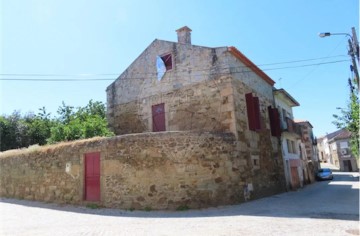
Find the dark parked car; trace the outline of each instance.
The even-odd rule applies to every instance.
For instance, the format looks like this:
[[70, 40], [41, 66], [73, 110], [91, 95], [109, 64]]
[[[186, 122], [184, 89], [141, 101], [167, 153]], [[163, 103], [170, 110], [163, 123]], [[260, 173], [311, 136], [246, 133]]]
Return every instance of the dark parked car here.
[[333, 179], [333, 175], [331, 169], [327, 168], [323, 168], [319, 169], [316, 175], [316, 179], [319, 180], [331, 180]]

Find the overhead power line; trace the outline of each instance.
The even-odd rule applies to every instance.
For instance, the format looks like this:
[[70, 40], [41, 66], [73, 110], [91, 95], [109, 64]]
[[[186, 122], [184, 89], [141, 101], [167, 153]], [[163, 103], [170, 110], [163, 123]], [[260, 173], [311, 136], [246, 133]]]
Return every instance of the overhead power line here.
[[331, 56], [315, 58], [299, 60], [295, 60], [282, 62], [271, 63], [265, 64], [260, 64], [256, 66], [266, 66], [270, 65], [287, 64], [303, 62], [314, 61], [318, 60], [322, 60], [331, 58], [346, 57], [348, 56], [346, 55], [337, 55], [335, 56]]
[[[13, 73], [11, 74], [0, 74], [0, 81], [49, 81], [47, 82], [55, 81], [63, 82], [82, 81], [114, 81], [120, 74], [17, 74]], [[266, 71], [286, 69], [298, 68], [331, 64], [346, 62], [349, 60], [335, 60], [337, 61], [332, 61], [316, 63], [290, 66], [283, 67], [265, 68], [261, 71]], [[264, 64], [261, 66], [270, 65], [275, 65], [295, 63], [322, 59], [331, 58], [331, 57], [325, 57], [324, 58], [310, 59], [293, 61], [274, 63], [268, 64]], [[252, 71], [247, 71], [242, 70], [237, 72], [236, 69], [252, 68], [247, 66], [241, 66], [237, 67], [229, 67], [233, 71], [230, 73], [247, 73]], [[60, 78], [28, 78], [31, 77], [77, 77], [68, 79]], [[139, 75], [146, 75], [155, 76], [157, 73], [136, 73]], [[144, 79], [144, 76], [138, 77], [128, 76], [127, 79]], [[192, 70], [193, 72], [198, 71], [210, 71], [214, 68], [206, 68], [208, 69], [196, 70]], [[99, 76], [115, 76], [110, 78], [95, 78]], [[223, 74], [216, 72], [211, 72], [206, 75]], [[216, 68], [219, 69], [229, 69], [224, 67], [222, 68]], [[337, 57], [339, 56], [332, 56]]]
[[116, 79], [112, 78], [96, 78], [78, 79], [76, 78], [72, 79], [44, 79], [26, 78], [0, 78], [0, 80], [5, 81], [65, 81], [69, 82], [76, 81], [111, 81], [109, 80], [113, 81]]
[[0, 76], [20, 76], [37, 77], [39, 76], [44, 77], [82, 77], [87, 78], [85, 77], [102, 76], [117, 76], [120, 74], [39, 74], [21, 74], [11, 73], [9, 74], [0, 74]]
[[307, 67], [312, 66], [316, 66], [328, 64], [332, 64], [344, 62], [348, 62], [350, 60], [337, 60], [339, 61], [323, 62], [311, 64], [308, 64], [296, 66], [283, 67], [273, 68], [263, 69], [263, 71], [274, 70], [282, 69], [295, 68]]

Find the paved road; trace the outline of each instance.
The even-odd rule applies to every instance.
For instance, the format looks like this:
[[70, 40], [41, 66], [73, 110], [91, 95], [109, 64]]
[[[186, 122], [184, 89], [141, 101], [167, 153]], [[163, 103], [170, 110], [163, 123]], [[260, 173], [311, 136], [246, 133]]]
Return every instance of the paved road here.
[[342, 235], [359, 235], [359, 173], [335, 173], [335, 180], [315, 183], [295, 192], [290, 192], [237, 205], [199, 210], [191, 210], [184, 212], [146, 212], [136, 211], [132, 212], [113, 209], [88, 209], [83, 207], [65, 206], [20, 200], [6, 199], [0, 199], [0, 235], [49, 235], [53, 236], [60, 235], [225, 235]]

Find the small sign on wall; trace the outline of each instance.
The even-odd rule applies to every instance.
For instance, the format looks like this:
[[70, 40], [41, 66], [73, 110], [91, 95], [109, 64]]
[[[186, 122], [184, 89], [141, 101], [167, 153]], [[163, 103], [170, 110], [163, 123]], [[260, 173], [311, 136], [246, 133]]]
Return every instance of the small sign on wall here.
[[71, 162], [67, 162], [65, 168], [66, 173], [70, 173], [71, 169]]

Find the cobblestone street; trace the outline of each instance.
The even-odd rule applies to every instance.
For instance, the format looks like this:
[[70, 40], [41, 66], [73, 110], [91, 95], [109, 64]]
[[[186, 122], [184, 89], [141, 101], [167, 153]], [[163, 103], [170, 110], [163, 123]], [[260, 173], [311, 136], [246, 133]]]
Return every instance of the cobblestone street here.
[[179, 212], [152, 211], [148, 212], [138, 211], [133, 212], [114, 209], [92, 209], [67, 205], [63, 206], [22, 200], [6, 199], [1, 199], [0, 204], [1, 219], [0, 235], [111, 235], [359, 235], [359, 173], [351, 173], [339, 172], [334, 174], [334, 180], [315, 183], [295, 192], [290, 192], [249, 202], [239, 205], [205, 209], [201, 210], [191, 210]]

